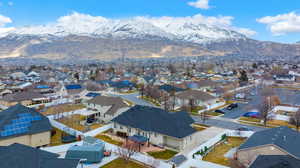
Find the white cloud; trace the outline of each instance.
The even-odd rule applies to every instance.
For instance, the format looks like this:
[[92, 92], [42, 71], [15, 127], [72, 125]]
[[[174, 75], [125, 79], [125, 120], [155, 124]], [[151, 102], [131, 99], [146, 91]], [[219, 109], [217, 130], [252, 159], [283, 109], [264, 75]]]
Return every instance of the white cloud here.
[[8, 23], [12, 23], [12, 20], [8, 17], [4, 16], [0, 14], [0, 27], [1, 27], [7, 24]]
[[72, 14], [65, 16], [60, 17], [57, 21], [59, 24], [66, 24], [83, 23], [91, 23], [89, 24], [95, 23], [107, 21], [107, 19], [103, 17], [99, 16], [92, 16], [87, 14], [83, 14], [75, 12], [72, 13]]
[[7, 33], [16, 29], [13, 27], [4, 27], [6, 24], [11, 23], [12, 23], [12, 20], [8, 17], [4, 16], [0, 14], [0, 35], [3, 34]]
[[268, 16], [257, 19], [257, 22], [264, 24], [266, 24], [268, 28], [272, 33], [273, 35], [277, 36], [284, 35], [290, 33], [300, 33], [300, 15], [294, 12], [292, 12], [285, 14], [281, 14], [274, 16]]
[[203, 9], [207, 9], [211, 8], [209, 5], [209, 0], [196, 0], [198, 1], [188, 2], [188, 6], [189, 5], [196, 8]]
[[8, 4], [9, 6], [13, 6], [15, 4], [11, 1], [9, 1]]

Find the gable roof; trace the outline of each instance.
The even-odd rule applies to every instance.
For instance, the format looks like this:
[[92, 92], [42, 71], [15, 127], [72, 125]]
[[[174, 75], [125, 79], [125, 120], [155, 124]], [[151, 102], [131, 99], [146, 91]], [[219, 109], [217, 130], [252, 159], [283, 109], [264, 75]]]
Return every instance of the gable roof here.
[[181, 92], [176, 95], [176, 97], [180, 98], [181, 99], [191, 99], [205, 101], [215, 99], [215, 97], [205, 92], [200, 91], [196, 90], [187, 90], [182, 92]]
[[25, 91], [27, 92], [19, 92], [12, 94], [10, 94], [3, 96], [2, 100], [9, 102], [20, 102], [20, 101], [36, 99], [42, 98], [46, 98], [45, 96], [37, 92], [29, 91]]
[[7, 109], [0, 112], [0, 139], [4, 139], [14, 137], [25, 135], [30, 135], [34, 134], [48, 131], [52, 130], [52, 127], [50, 123], [48, 118], [35, 111], [33, 108], [29, 108], [19, 104], [16, 105], [11, 107]]
[[60, 155], [38, 149], [23, 145], [19, 144], [13, 144], [9, 146], [1, 146], [0, 149], [0, 156], [1, 168], [34, 168], [51, 168], [58, 167], [71, 168], [75, 168], [78, 166], [79, 160], [77, 159], [64, 159], [56, 158]]
[[250, 166], [249, 168], [299, 168], [300, 162], [300, 160], [297, 159], [288, 155], [259, 155], [256, 159]]
[[122, 125], [129, 126], [134, 128], [138, 128], [145, 131], [154, 132], [173, 137], [179, 138], [183, 138], [192, 134], [197, 131], [190, 125], [195, 121], [185, 112], [181, 112], [171, 113], [159, 108], [151, 107], [146, 106], [136, 105], [120, 115], [113, 119], [112, 121]]
[[273, 145], [277, 146], [285, 151], [295, 157], [300, 158], [300, 151], [298, 147], [300, 146], [300, 134], [296, 131], [290, 128], [283, 126], [281, 127], [273, 128], [261, 131], [256, 132], [243, 144], [239, 147], [239, 150], [255, 147], [259, 146], [272, 144]]
[[118, 97], [99, 96], [96, 96], [96, 97], [92, 99], [87, 101], [87, 103], [95, 104], [103, 106], [111, 106], [109, 110], [105, 113], [113, 115], [114, 114], [121, 108], [129, 107], [124, 101], [122, 98]]
[[170, 85], [165, 84], [166, 85], [164, 85], [159, 86], [160, 91], [161, 90], [167, 91], [165, 92], [170, 92], [174, 91], [177, 92], [184, 91], [184, 89]]

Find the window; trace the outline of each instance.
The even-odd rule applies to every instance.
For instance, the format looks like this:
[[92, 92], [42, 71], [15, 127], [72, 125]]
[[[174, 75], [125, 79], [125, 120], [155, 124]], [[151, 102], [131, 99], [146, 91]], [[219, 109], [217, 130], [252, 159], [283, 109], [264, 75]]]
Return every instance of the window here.
[[157, 137], [157, 133], [154, 133], [154, 136]]
[[120, 125], [120, 129], [123, 129], [122, 125], [121, 127]]
[[128, 128], [128, 132], [131, 133], [131, 128]]
[[113, 127], [116, 128], [116, 123], [115, 124], [114, 122]]

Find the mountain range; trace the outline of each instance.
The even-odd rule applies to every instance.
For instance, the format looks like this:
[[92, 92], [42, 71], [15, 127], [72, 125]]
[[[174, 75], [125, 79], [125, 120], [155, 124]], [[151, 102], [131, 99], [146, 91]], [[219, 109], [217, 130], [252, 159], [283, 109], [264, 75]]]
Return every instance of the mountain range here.
[[138, 18], [125, 20], [108, 20], [104, 18], [94, 22], [88, 21], [77, 24], [65, 24], [64, 22], [38, 26], [22, 27], [4, 34], [0, 35], [0, 58], [29, 58], [33, 59], [38, 58], [53, 60], [108, 60], [117, 59], [122, 57], [131, 58], [181, 57], [188, 56], [219, 56], [234, 55], [246, 57], [270, 57], [291, 58], [300, 56], [300, 43], [286, 44], [254, 40], [230, 28], [190, 22], [189, 21], [178, 23], [159, 23], [149, 20], [143, 20]]

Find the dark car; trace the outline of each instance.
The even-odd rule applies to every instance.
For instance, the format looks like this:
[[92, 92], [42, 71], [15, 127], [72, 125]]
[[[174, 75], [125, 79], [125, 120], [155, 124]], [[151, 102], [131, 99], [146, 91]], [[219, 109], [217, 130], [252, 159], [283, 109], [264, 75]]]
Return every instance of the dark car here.
[[87, 121], [85, 121], [89, 124], [93, 123], [94, 121], [95, 123], [95, 118], [87, 118]]
[[252, 129], [245, 127], [241, 127], [236, 130], [240, 131], [252, 131]]
[[225, 109], [230, 110], [231, 110], [238, 107], [238, 104], [236, 103], [232, 103], [234, 104], [231, 104]]
[[217, 113], [225, 114], [225, 112], [221, 110], [215, 110], [216, 114]]

